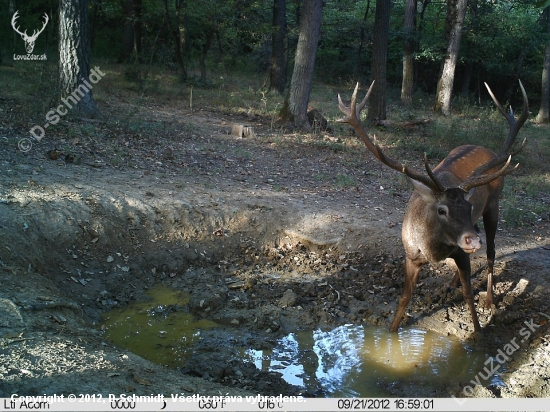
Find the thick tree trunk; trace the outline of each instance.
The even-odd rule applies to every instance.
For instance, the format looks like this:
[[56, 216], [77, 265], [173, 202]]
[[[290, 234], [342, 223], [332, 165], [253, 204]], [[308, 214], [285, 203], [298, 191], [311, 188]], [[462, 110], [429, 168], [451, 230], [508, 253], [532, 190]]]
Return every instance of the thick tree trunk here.
[[88, 0], [60, 0], [59, 11], [59, 77], [60, 99], [71, 113], [87, 117], [94, 117], [99, 115], [98, 109], [92, 95], [92, 84], [96, 84], [90, 77], [90, 53], [88, 29]]
[[273, 0], [273, 18], [272, 49], [270, 65], [270, 80], [269, 91], [276, 91], [283, 96], [286, 85], [287, 77], [287, 72], [286, 49], [285, 45], [286, 37], [286, 0]]
[[434, 109], [436, 113], [440, 113], [447, 115], [451, 115], [451, 99], [455, 74], [456, 63], [458, 59], [458, 55], [460, 47], [462, 29], [466, 10], [467, 0], [448, 0], [448, 11], [447, 9], [448, 18], [451, 22], [448, 46], [439, 83], [436, 103]]
[[[541, 100], [541, 104], [536, 120], [537, 123], [550, 123], [549, 107], [550, 101], [550, 40], [548, 40], [546, 44], [545, 51], [544, 64], [542, 74]], [[550, 36], [550, 6], [545, 9], [547, 24], [547, 32]]]
[[298, 128], [311, 129], [307, 119], [307, 111], [312, 84], [317, 49], [320, 33], [323, 0], [304, 0], [302, 6], [302, 11], [300, 19], [299, 34], [294, 66], [289, 93], [280, 113], [280, 118], [284, 123], [291, 122]]
[[375, 83], [369, 103], [368, 120], [386, 120], [386, 107], [387, 103], [386, 98], [387, 81], [386, 77], [387, 67], [387, 54], [389, 34], [390, 10], [391, 0], [376, 0], [376, 6], [374, 28], [372, 63], [372, 79]]
[[415, 32], [416, 0], [406, 0], [406, 5], [404, 21], [404, 46], [403, 69], [403, 73], [401, 97], [401, 101], [406, 104], [411, 104], [412, 100], [414, 83], [414, 68]]

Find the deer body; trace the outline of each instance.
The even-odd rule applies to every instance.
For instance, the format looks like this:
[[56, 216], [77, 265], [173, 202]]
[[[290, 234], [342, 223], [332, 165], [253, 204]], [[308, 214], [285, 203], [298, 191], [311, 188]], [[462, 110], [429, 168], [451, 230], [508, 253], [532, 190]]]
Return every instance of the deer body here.
[[527, 96], [520, 82], [524, 100], [522, 115], [517, 123], [512, 111], [507, 114], [487, 86], [493, 100], [510, 125], [510, 132], [502, 149], [497, 154], [481, 146], [467, 145], [456, 147], [433, 171], [429, 166], [425, 155], [425, 167], [428, 176], [388, 158], [374, 139], [370, 138], [363, 128], [358, 116], [366, 103], [373, 86], [374, 82], [358, 107], [356, 103], [357, 86], [353, 95], [350, 108], [345, 106], [339, 96], [339, 107], [348, 117], [340, 121], [349, 123], [370, 151], [384, 164], [406, 175], [415, 188], [407, 206], [402, 227], [402, 239], [406, 255], [404, 267], [405, 275], [404, 287], [390, 331], [397, 331], [417, 282], [421, 267], [428, 262], [434, 263], [450, 258], [454, 260], [458, 270], [451, 283], [454, 287], [461, 281], [463, 296], [469, 307], [475, 332], [481, 330], [476, 311], [470, 282], [471, 270], [469, 255], [482, 247], [476, 223], [483, 216], [487, 242], [487, 265], [488, 273], [486, 307], [493, 304], [492, 281], [495, 253], [494, 240], [497, 228], [499, 207], [499, 197], [504, 184], [504, 176], [519, 167], [509, 168], [511, 158], [521, 150], [525, 141], [515, 153], [508, 154], [518, 132], [528, 116]]
[[[431, 193], [428, 187], [420, 187], [418, 182], [412, 181], [416, 189], [409, 200], [402, 227], [402, 240], [406, 254], [405, 271], [405, 285], [395, 318], [389, 330], [397, 331], [416, 284], [421, 266], [427, 263], [436, 263], [449, 258], [454, 259], [459, 272], [452, 281], [454, 287], [460, 278], [463, 288], [463, 295], [470, 308], [474, 307], [473, 296], [470, 285], [471, 268], [468, 254], [479, 250], [481, 242], [474, 224], [483, 216], [485, 224], [487, 243], [487, 256], [489, 277], [492, 277], [495, 253], [494, 239], [497, 222], [492, 216], [498, 217], [499, 204], [498, 199], [504, 183], [504, 178], [500, 177], [485, 185], [475, 188], [469, 196], [459, 189], [449, 189], [442, 194]], [[434, 170], [434, 174], [445, 187], [457, 188], [478, 167], [495, 158], [496, 154], [486, 148], [468, 145], [455, 148]], [[488, 279], [487, 303], [492, 305], [492, 279]], [[476, 312], [471, 310], [475, 331], [480, 330]], [[438, 214], [439, 207], [449, 208], [448, 216]]]

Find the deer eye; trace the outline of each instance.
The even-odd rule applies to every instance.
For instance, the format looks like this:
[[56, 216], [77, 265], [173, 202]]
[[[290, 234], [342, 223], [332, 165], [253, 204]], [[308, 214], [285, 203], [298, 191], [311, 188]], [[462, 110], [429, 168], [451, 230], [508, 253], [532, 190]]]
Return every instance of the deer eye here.
[[447, 207], [443, 206], [439, 206], [437, 210], [439, 216], [447, 216], [448, 211]]

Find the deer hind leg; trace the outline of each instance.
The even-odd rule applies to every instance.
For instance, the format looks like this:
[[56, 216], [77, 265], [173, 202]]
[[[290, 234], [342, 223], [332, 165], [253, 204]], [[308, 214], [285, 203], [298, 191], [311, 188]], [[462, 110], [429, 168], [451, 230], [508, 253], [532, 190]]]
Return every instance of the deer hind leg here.
[[415, 263], [408, 257], [406, 257], [405, 264], [405, 281], [403, 291], [399, 301], [398, 308], [396, 312], [395, 316], [390, 328], [390, 332], [397, 332], [402, 319], [405, 313], [406, 308], [409, 303], [412, 296], [413, 291], [417, 283], [420, 270], [422, 266]]
[[470, 281], [471, 271], [471, 267], [469, 257], [466, 253], [459, 249], [456, 253], [451, 256], [455, 261], [458, 268], [458, 273], [462, 287], [463, 298], [467, 303], [469, 307], [475, 332], [480, 332], [481, 330], [479, 323], [477, 314], [474, 303], [473, 294]]
[[487, 292], [485, 304], [486, 308], [491, 308], [493, 301], [493, 278], [495, 255], [495, 237], [497, 229], [498, 219], [498, 209], [499, 211], [498, 201], [494, 201], [491, 205], [488, 210], [483, 216], [483, 220], [486, 234], [487, 252]]

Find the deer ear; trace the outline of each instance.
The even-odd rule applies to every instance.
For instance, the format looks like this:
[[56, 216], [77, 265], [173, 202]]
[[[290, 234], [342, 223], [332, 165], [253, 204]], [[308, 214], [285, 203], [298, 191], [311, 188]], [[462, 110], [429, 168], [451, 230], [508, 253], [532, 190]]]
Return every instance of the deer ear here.
[[470, 198], [473, 194], [476, 188], [475, 187], [471, 189], [467, 192], [465, 192], [464, 197], [465, 200], [468, 201], [469, 201]]
[[409, 181], [419, 193], [422, 197], [426, 203], [432, 203], [436, 200], [434, 192], [427, 186], [420, 182], [410, 178], [408, 178]]

